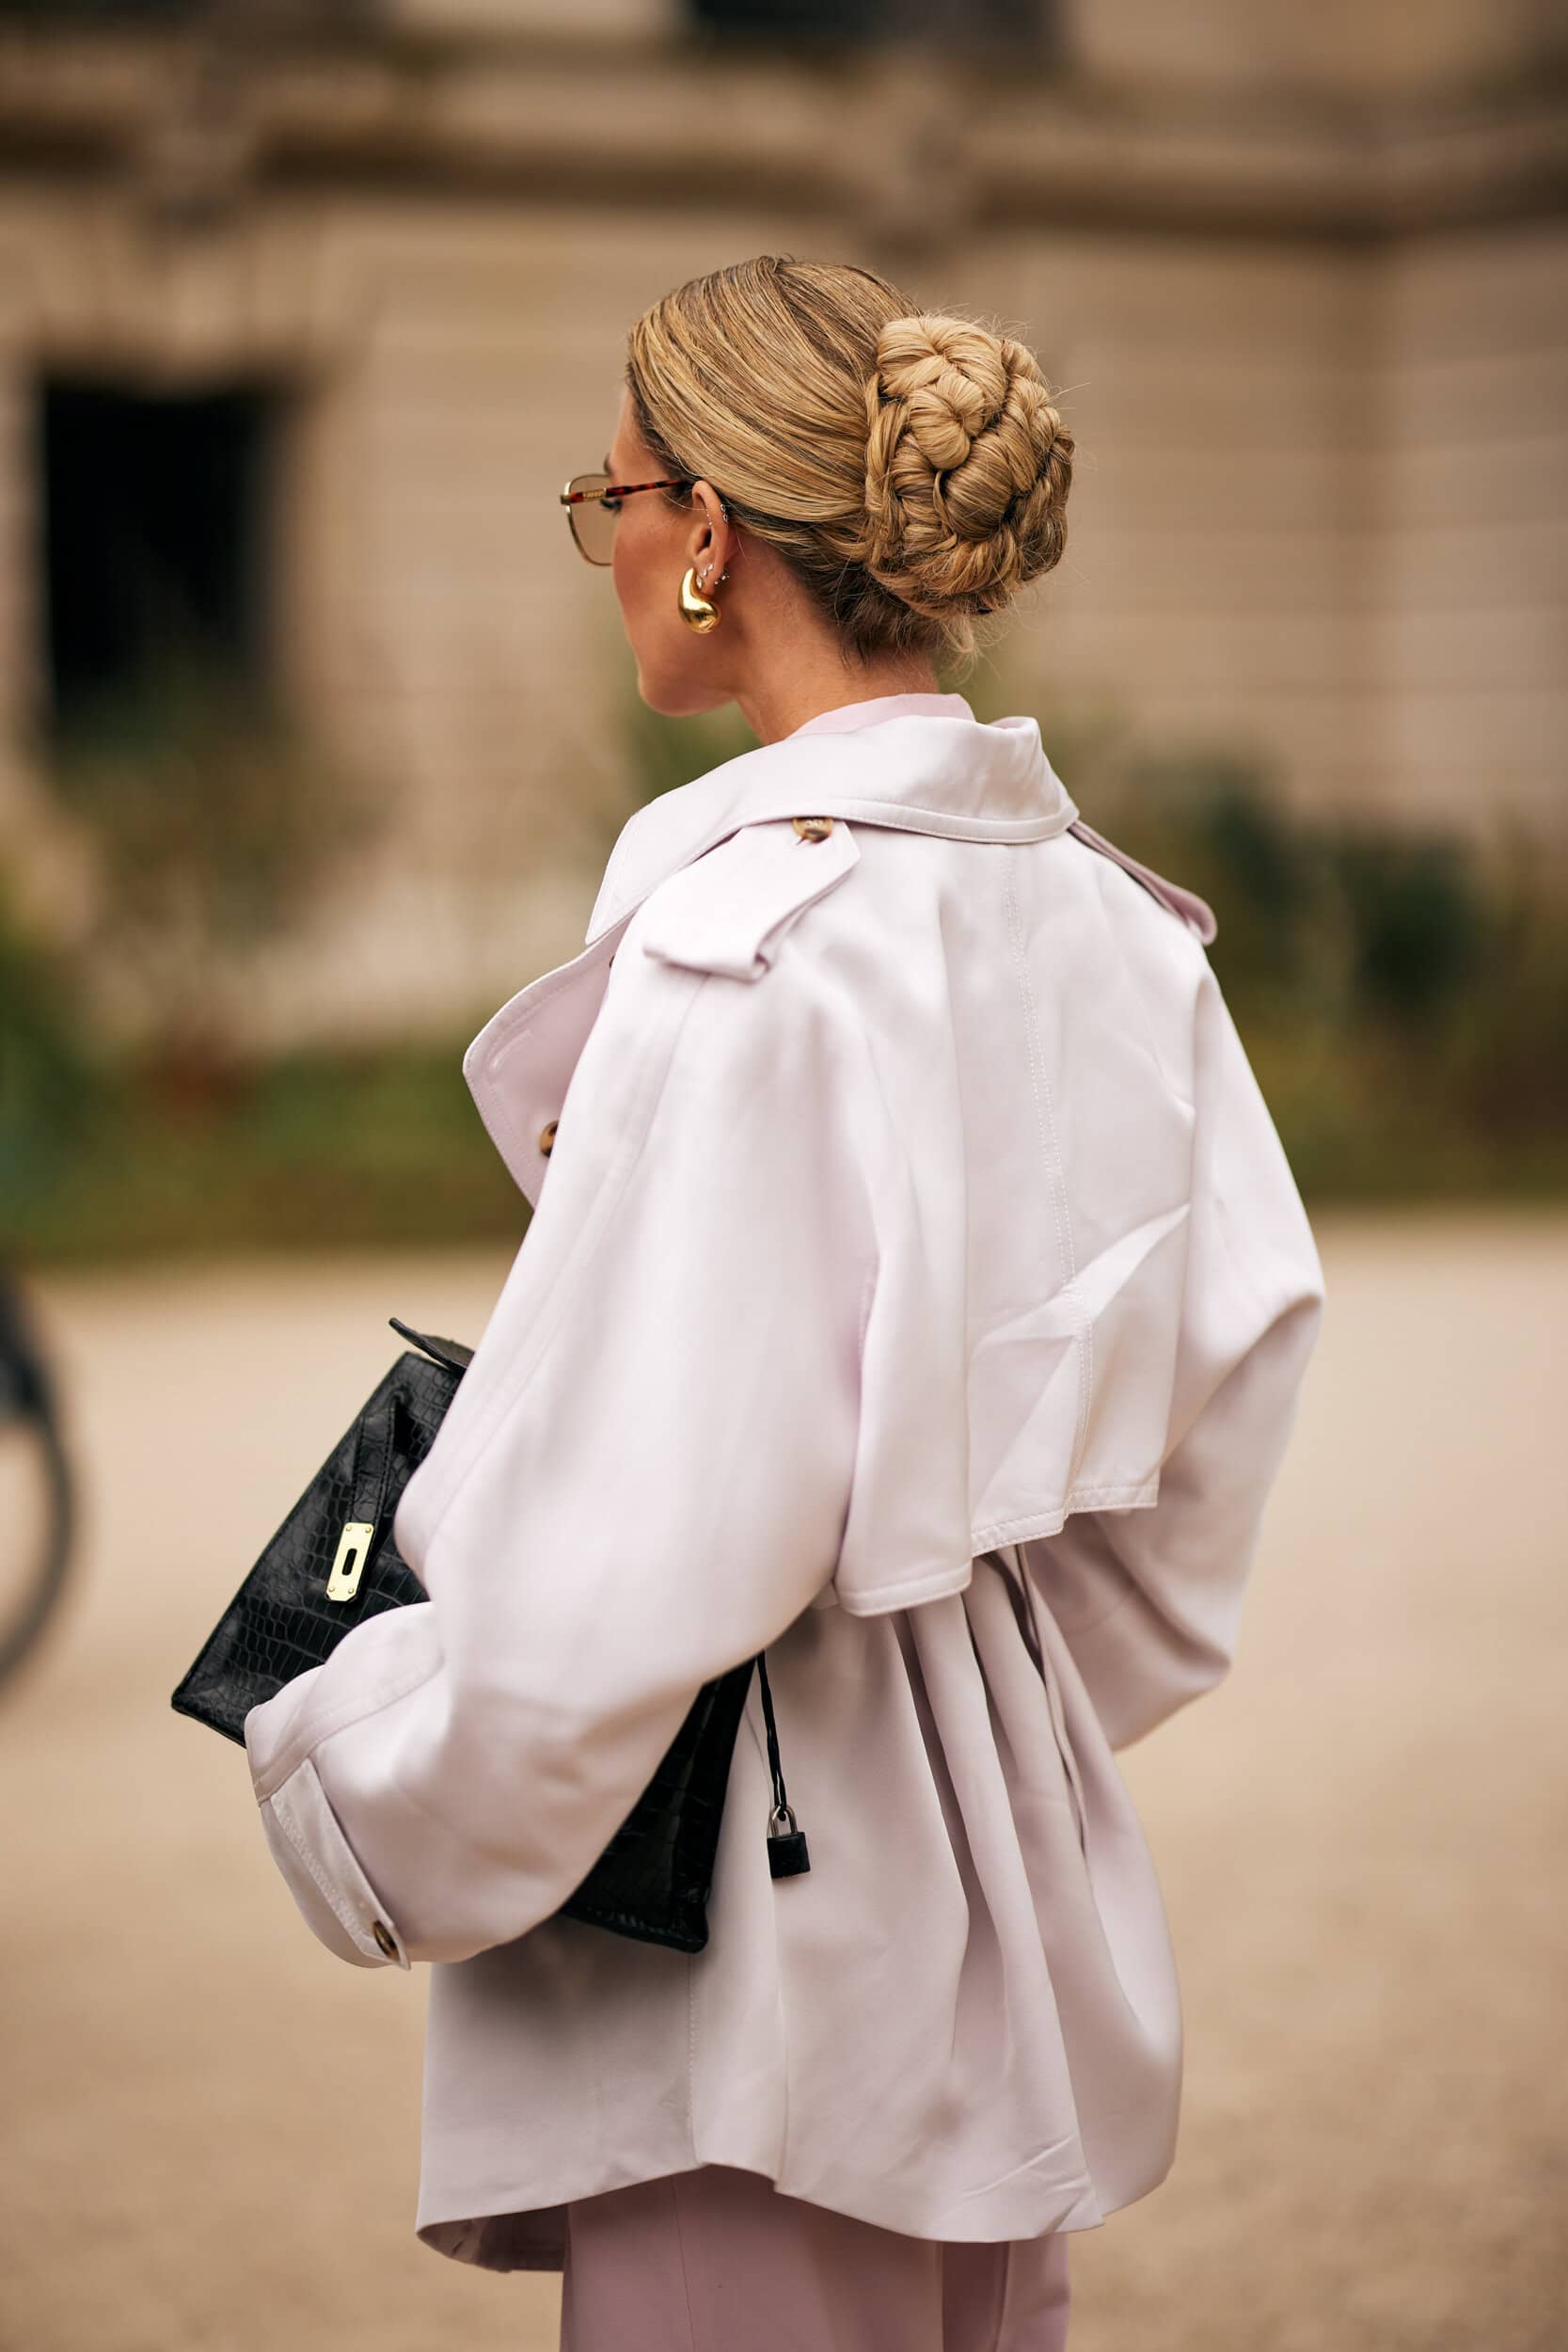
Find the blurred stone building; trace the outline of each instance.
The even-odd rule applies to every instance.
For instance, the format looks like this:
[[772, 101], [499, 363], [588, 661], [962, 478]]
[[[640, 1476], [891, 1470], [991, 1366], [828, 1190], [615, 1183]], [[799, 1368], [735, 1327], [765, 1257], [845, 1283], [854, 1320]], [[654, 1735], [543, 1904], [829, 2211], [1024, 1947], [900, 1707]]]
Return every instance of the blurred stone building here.
[[1037, 349], [1079, 440], [1068, 559], [1015, 624], [1006, 657], [1039, 707], [1116, 706], [1151, 738], [1262, 750], [1301, 804], [1409, 812], [1482, 829], [1499, 813], [1563, 843], [1568, 632], [1568, 35], [1559, 0], [271, 0], [197, 8], [179, 0], [0, 0], [0, 803], [14, 853], [46, 897], [69, 864], [51, 820], [48, 746], [78, 704], [154, 660], [164, 614], [183, 612], [372, 786], [387, 816], [309, 937], [270, 965], [255, 1017], [270, 1033], [451, 1027], [578, 946], [598, 861], [631, 801], [624, 718], [633, 681], [608, 577], [575, 555], [556, 495], [569, 473], [598, 465], [614, 421], [626, 324], [669, 285], [759, 249], [871, 262], [924, 303], [989, 312]]

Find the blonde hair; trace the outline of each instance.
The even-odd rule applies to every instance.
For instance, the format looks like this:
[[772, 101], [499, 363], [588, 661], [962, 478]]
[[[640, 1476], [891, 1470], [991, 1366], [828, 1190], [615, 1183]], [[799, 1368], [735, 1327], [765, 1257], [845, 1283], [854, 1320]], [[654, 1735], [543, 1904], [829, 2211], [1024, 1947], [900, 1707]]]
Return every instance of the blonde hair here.
[[[969, 317], [922, 311], [887, 279], [860, 267], [765, 255], [689, 279], [651, 307], [629, 330], [626, 377], [639, 428], [661, 472], [711, 481], [738, 526], [776, 548], [857, 656], [905, 650], [966, 660], [976, 651], [976, 618], [1002, 612], [1022, 587], [1061, 561], [1074, 447], [1033, 354], [1021, 342]], [[689, 493], [664, 492], [671, 503], [684, 507]]]

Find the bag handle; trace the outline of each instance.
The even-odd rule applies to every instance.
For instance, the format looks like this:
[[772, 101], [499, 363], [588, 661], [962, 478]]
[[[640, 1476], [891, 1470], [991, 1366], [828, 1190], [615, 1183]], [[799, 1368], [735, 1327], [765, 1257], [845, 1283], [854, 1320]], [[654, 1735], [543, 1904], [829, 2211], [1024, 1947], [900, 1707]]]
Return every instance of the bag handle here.
[[473, 1349], [458, 1342], [420, 1332], [393, 1315], [388, 1318], [391, 1327], [405, 1338], [413, 1342], [426, 1356], [438, 1364], [460, 1375], [466, 1370], [472, 1358]]
[[[325, 1590], [328, 1600], [341, 1604], [355, 1599], [383, 1521], [396, 1447], [397, 1406], [395, 1392], [389, 1391], [373, 1410], [364, 1413], [356, 1424], [347, 1514], [341, 1530]], [[391, 1326], [433, 1361], [461, 1377], [474, 1351], [461, 1343], [419, 1332], [396, 1317], [388, 1318]]]

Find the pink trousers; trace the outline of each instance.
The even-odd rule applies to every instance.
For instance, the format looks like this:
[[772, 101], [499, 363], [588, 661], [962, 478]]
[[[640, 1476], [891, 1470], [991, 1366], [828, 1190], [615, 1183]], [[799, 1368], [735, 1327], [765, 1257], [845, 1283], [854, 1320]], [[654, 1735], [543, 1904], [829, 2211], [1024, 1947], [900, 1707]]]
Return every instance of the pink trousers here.
[[1066, 2234], [999, 2244], [949, 2243], [909, 2237], [784, 2196], [760, 2173], [706, 2166], [567, 2204], [562, 2283], [562, 2352], [1064, 2352], [1069, 2302]]

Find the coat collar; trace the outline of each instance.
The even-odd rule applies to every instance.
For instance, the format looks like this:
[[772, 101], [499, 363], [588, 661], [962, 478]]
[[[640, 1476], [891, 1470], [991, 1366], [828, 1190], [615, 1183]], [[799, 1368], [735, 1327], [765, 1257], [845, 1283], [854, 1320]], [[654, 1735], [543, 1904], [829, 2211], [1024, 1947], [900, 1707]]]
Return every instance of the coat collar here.
[[585, 937], [590, 947], [625, 920], [658, 883], [744, 825], [805, 814], [826, 814], [855, 821], [976, 841], [1035, 841], [1067, 830], [1079, 812], [1045, 754], [1037, 719], [1020, 715], [981, 723], [959, 694], [881, 697], [863, 707], [891, 706], [891, 714], [862, 723], [853, 704], [812, 721], [793, 734], [731, 759], [645, 804], [625, 824], [607, 866]]
[[463, 1056], [463, 1071], [482, 1120], [523, 1195], [536, 1206], [546, 1172], [546, 1139], [562, 1111], [566, 1087], [603, 998], [610, 961], [625, 925], [655, 886], [747, 823], [804, 814], [830, 814], [859, 821], [978, 841], [1028, 841], [1053, 836], [1075, 822], [1078, 811], [1044, 755], [1037, 721], [1018, 716], [982, 724], [960, 695], [883, 697], [824, 714], [778, 742], [738, 756], [645, 804], [625, 825], [606, 869], [581, 953], [527, 984], [492, 1015]]

